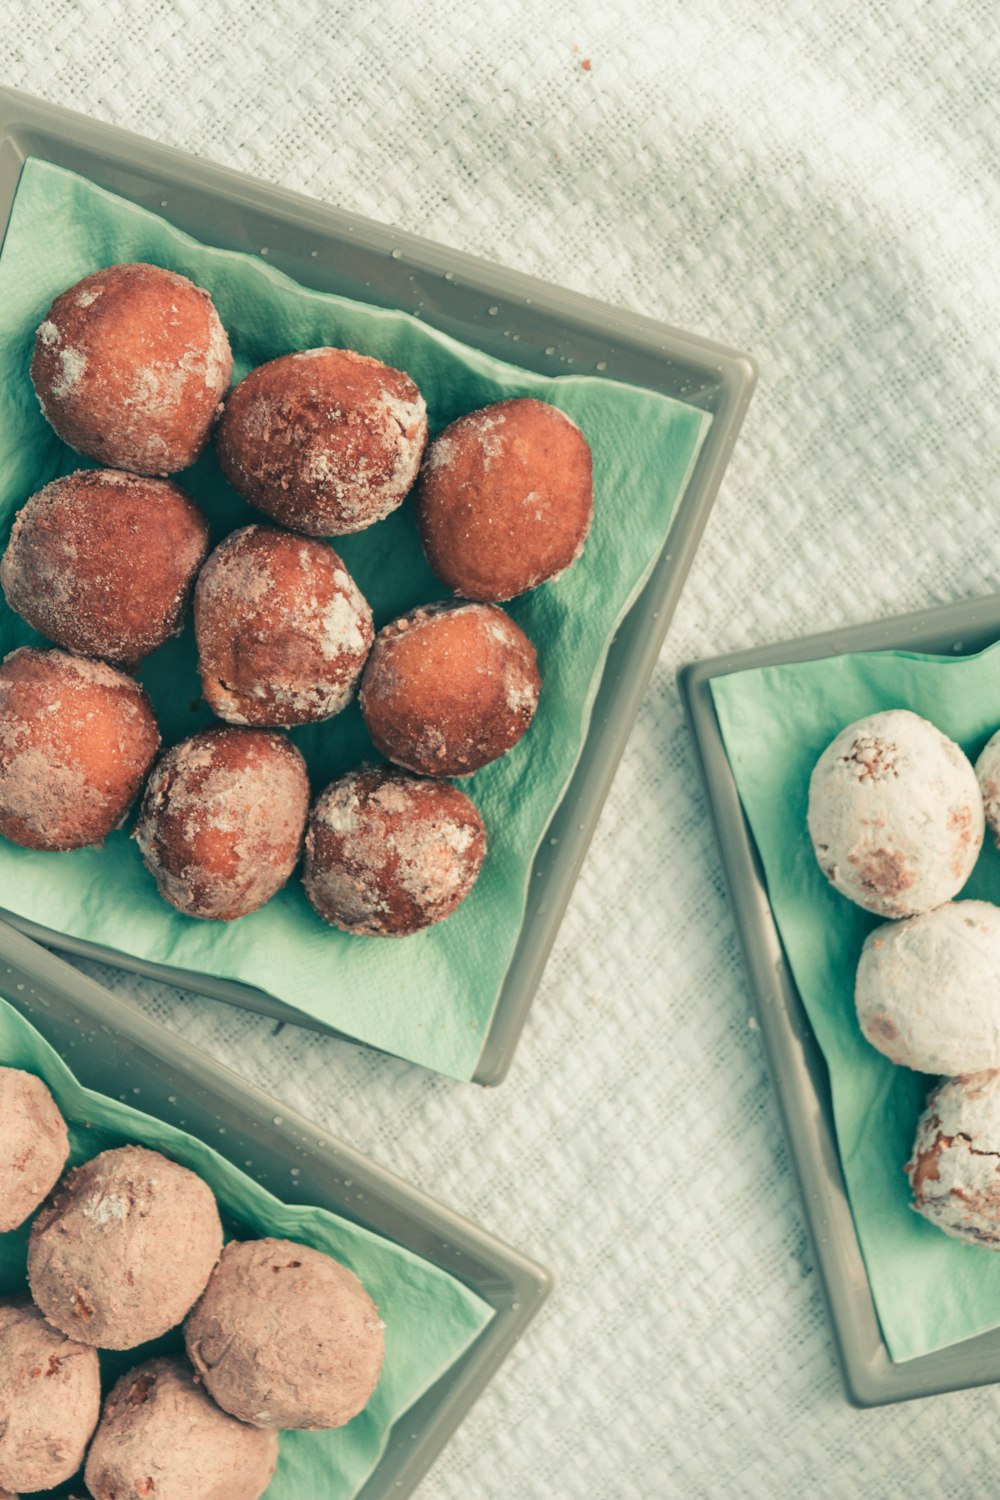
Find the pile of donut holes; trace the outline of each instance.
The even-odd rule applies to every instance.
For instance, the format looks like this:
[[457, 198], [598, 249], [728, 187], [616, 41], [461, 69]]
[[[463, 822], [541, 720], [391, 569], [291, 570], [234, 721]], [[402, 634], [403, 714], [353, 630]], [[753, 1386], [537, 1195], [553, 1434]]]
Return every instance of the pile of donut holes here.
[[[487, 833], [473, 800], [455, 783], [508, 752], [530, 728], [542, 688], [535, 647], [501, 605], [557, 577], [580, 557], [593, 516], [591, 453], [577, 426], [553, 406], [531, 398], [511, 399], [460, 416], [429, 443], [425, 399], [407, 374], [360, 352], [330, 347], [293, 351], [260, 365], [233, 388], [230, 342], [208, 293], [172, 270], [132, 262], [99, 269], [59, 294], [36, 332], [30, 374], [43, 415], [64, 443], [94, 464], [55, 480], [28, 498], [15, 519], [0, 571], [6, 603], [53, 646], [19, 648], [0, 663], [0, 835], [30, 849], [63, 851], [101, 843], [143, 794], [133, 836], [164, 900], [189, 917], [229, 922], [258, 909], [290, 879], [304, 852], [301, 880], [321, 919], [355, 936], [404, 936], [448, 917], [472, 890], [486, 855]], [[370, 606], [330, 541], [380, 523], [411, 495], [424, 556], [452, 597], [432, 599], [376, 629]], [[170, 643], [193, 613], [201, 684], [179, 689], [194, 710], [206, 704], [218, 722], [164, 749], [150, 702], [133, 674], [145, 657]], [[328, 726], [355, 697], [380, 762], [367, 761], [312, 795], [305, 763], [286, 730], [306, 723]], [[176, 476], [211, 445], [228, 485], [261, 516], [218, 538]]]

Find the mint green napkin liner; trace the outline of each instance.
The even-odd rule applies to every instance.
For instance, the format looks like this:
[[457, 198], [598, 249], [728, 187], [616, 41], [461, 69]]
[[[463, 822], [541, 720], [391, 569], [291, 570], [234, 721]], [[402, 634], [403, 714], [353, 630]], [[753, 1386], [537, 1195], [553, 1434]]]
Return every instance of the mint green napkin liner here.
[[[494, 1316], [491, 1307], [451, 1276], [404, 1249], [320, 1208], [287, 1206], [197, 1138], [140, 1112], [137, 1108], [81, 1087], [64, 1061], [17, 1010], [0, 997], [0, 1064], [26, 1070], [45, 1080], [70, 1127], [72, 1166], [108, 1149], [131, 1143], [157, 1150], [197, 1172], [214, 1190], [225, 1224], [239, 1226], [238, 1237], [273, 1236], [292, 1239], [333, 1255], [357, 1274], [375, 1301], [386, 1327], [386, 1359], [378, 1384], [365, 1410], [345, 1427], [332, 1431], [282, 1433], [278, 1469], [266, 1493], [267, 1500], [352, 1500], [376, 1467], [395, 1422], [460, 1358]], [[25, 1262], [29, 1226], [0, 1236], [0, 1296], [27, 1290]], [[162, 1348], [159, 1344], [116, 1355], [101, 1352], [103, 1385]], [[176, 1333], [165, 1347], [182, 1349]]]
[[[52, 856], [0, 846], [0, 906], [55, 930], [151, 961], [248, 983], [357, 1039], [461, 1079], [473, 1076], [524, 915], [533, 858], [581, 753], [605, 657], [617, 626], [640, 592], [660, 552], [711, 419], [705, 413], [655, 393], [589, 376], [541, 377], [467, 348], [412, 317], [302, 288], [260, 259], [199, 244], [158, 218], [63, 169], [32, 159], [24, 166], [0, 263], [0, 543], [27, 497], [52, 478], [84, 464], [56, 438], [40, 414], [28, 377], [33, 334], [54, 296], [85, 274], [113, 262], [146, 259], [183, 273], [210, 290], [233, 343], [236, 381], [258, 364], [292, 350], [328, 344], [353, 347], [408, 371], [426, 396], [432, 434], [462, 413], [506, 397], [532, 395], [560, 407], [580, 425], [594, 452], [596, 517], [583, 557], [567, 574], [508, 607], [537, 648], [544, 687], [535, 723], [513, 752], [463, 783], [479, 806], [489, 833], [489, 851], [481, 879], [459, 911], [442, 925], [394, 942], [353, 938], [325, 926], [309, 907], [297, 879], [259, 912], [230, 925], [201, 923], [173, 912], [158, 896], [126, 826], [99, 848]], [[425, 563], [410, 504], [369, 531], [334, 542], [374, 609], [377, 627], [417, 604], [448, 596]], [[138, 673], [153, 701], [167, 744], [213, 721], [200, 700], [191, 627], [154, 655]], [[356, 704], [330, 722], [292, 733], [308, 760], [314, 791], [374, 753]], [[210, 516], [214, 538], [260, 517], [227, 488], [211, 452], [178, 479]], [[39, 639], [0, 602], [0, 654]]]
[[[889, 1063], [860, 1033], [854, 1007], [854, 977], [864, 938], [880, 922], [836, 892], [821, 875], [806, 827], [809, 777], [819, 754], [845, 725], [874, 712], [903, 706], [931, 720], [974, 760], [1000, 723], [1000, 645], [959, 660], [897, 651], [838, 656], [804, 663], [751, 670], [713, 679], [711, 688], [730, 764], [763, 864], [770, 903], [799, 993], [829, 1068], [837, 1142], [850, 1202], [885, 1342], [893, 1360], [901, 1362], [940, 1349], [1000, 1325], [1000, 1253], [948, 1238], [912, 1210], [904, 1165], [910, 1156], [919, 1115], [935, 1079]], [[1000, 857], [990, 838], [961, 897], [1000, 902]]]

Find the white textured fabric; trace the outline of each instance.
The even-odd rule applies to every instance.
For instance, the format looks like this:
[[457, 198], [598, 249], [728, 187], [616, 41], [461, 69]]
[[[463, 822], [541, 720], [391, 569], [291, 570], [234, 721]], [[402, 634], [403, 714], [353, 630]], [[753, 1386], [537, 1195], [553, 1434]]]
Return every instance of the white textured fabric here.
[[507, 1083], [490, 1093], [124, 976], [100, 972], [146, 1009], [259, 1084], [554, 1268], [558, 1292], [418, 1490], [422, 1500], [690, 1500], [992, 1496], [999, 1393], [991, 1388], [860, 1414], [842, 1400], [826, 1321], [675, 682], [675, 666], [693, 657], [987, 592], [997, 587], [1000, 177], [996, 28], [992, 0], [607, 0], [558, 6], [539, 0], [194, 3], [9, 0], [0, 41], [1, 70], [12, 85], [280, 183], [754, 352], [761, 382]]

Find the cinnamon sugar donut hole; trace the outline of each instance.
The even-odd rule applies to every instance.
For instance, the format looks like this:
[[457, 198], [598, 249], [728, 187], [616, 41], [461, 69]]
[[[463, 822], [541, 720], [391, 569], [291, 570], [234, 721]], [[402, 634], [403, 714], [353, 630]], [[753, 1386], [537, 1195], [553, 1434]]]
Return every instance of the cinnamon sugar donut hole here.
[[310, 814], [303, 881], [310, 902], [323, 920], [353, 935], [396, 937], [411, 934], [448, 917], [470, 892], [480, 872], [486, 852], [486, 833], [479, 811], [467, 795], [449, 782], [419, 779], [386, 767], [363, 767], [326, 787]]
[[179, 631], [193, 581], [208, 549], [208, 525], [197, 506], [171, 482], [112, 470], [82, 470], [52, 482], [30, 498], [17, 515], [0, 568], [0, 581], [9, 606], [44, 636], [67, 649], [122, 665], [133, 665]]
[[212, 552], [197, 581], [194, 614], [203, 694], [214, 714], [230, 723], [285, 727], [324, 720], [341, 711], [350, 701], [374, 637], [371, 610], [338, 555], [328, 543], [253, 524], [231, 534]]
[[167, 475], [191, 466], [205, 447], [232, 374], [232, 359], [228, 339], [208, 293], [180, 274], [146, 263], [116, 264], [88, 275], [57, 297], [37, 331], [30, 373], [43, 414], [64, 443], [103, 465], [147, 475]]
[[497, 602], [513, 598], [559, 575], [580, 557], [593, 519], [592, 452], [578, 427], [557, 408], [533, 398], [504, 400], [457, 419], [431, 443], [423, 465], [415, 504], [421, 539], [432, 570], [458, 595], [472, 600]]
[[416, 479], [427, 433], [425, 402], [415, 384], [405, 373], [347, 349], [319, 348], [279, 357], [252, 371], [229, 395], [215, 441], [220, 465], [229, 483], [258, 510], [294, 530], [317, 536], [333, 536], [359, 531], [386, 517], [400, 505]]
[[23, 647], [8, 655], [0, 665], [0, 833], [16, 845], [39, 850], [67, 850], [98, 844], [121, 823], [139, 791], [159, 746], [159, 734], [149, 701], [137, 682], [106, 664], [57, 651]]
[[135, 834], [144, 861], [165, 900], [186, 915], [209, 920], [233, 921], [261, 907], [287, 882], [298, 860], [308, 811], [309, 785], [304, 759], [287, 738], [275, 732], [219, 727], [202, 731], [169, 750], [156, 765], [147, 786]]
[[368, 730], [379, 751], [402, 768], [429, 776], [462, 777], [503, 755], [519, 741], [533, 720], [541, 684], [533, 645], [511, 618], [492, 604], [451, 605], [440, 603], [419, 608], [393, 621], [378, 633], [362, 677], [359, 701]]

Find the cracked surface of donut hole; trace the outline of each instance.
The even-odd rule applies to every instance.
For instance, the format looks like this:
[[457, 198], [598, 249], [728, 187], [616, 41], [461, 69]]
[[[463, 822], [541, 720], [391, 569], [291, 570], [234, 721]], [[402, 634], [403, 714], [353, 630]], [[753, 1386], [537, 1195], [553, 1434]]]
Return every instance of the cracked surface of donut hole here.
[[49, 1489], [69, 1479], [79, 1467], [98, 1418], [100, 1405], [100, 1375], [97, 1352], [52, 1327], [27, 1297], [0, 1298], [0, 1491], [29, 1492]]
[[918, 1125], [913, 1149], [905, 1170], [910, 1181], [914, 1208], [943, 1232], [969, 1243], [1000, 1249], [1000, 1070], [992, 1070], [945, 1081], [931, 1093]]

